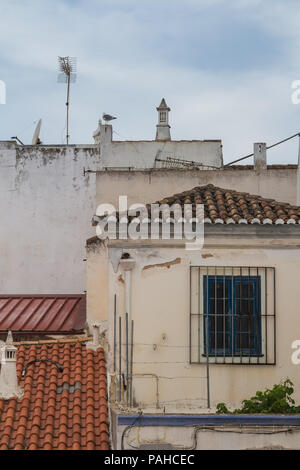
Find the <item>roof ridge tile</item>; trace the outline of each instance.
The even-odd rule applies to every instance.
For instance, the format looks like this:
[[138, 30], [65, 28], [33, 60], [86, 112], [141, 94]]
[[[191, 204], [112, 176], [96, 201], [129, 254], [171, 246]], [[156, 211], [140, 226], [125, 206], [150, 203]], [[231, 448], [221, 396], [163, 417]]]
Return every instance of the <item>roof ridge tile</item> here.
[[[232, 189], [218, 187], [211, 183], [208, 184], [195, 187], [162, 199], [153, 204], [157, 204], [178, 201], [182, 206], [187, 203], [194, 206], [200, 203], [204, 203], [205, 223], [226, 223], [229, 219], [231, 224], [247, 223], [249, 224], [258, 223], [260, 224], [267, 220], [267, 225], [271, 220], [272, 225], [285, 224], [294, 224], [287, 221], [291, 220], [300, 223], [300, 206], [291, 205], [290, 203], [279, 202], [274, 199]], [[152, 205], [147, 204], [148, 213]], [[242, 218], [243, 222], [239, 222]]]

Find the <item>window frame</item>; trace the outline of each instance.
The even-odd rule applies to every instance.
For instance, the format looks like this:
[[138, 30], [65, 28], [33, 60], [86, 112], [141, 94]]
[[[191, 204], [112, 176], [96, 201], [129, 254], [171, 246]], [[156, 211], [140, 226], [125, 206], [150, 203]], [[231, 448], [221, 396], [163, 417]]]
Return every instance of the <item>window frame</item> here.
[[[242, 365], [276, 365], [276, 276], [275, 267], [271, 266], [240, 266], [190, 265], [189, 281], [190, 287], [190, 307], [189, 330], [189, 364], [203, 364], [208, 362], [213, 364]], [[254, 344], [255, 351], [244, 350], [242, 355], [238, 347], [235, 348], [236, 354], [224, 354], [223, 347], [227, 342], [220, 343], [223, 355], [212, 350], [207, 352], [204, 346], [204, 331], [206, 326], [204, 321], [205, 315], [204, 303], [203, 299], [205, 292], [203, 278], [211, 274], [213, 279], [218, 275], [222, 276], [236, 277], [236, 281], [235, 287], [238, 288], [239, 279], [244, 276], [247, 278], [260, 278], [259, 285], [256, 295], [260, 297], [260, 329], [258, 338], [260, 347]], [[248, 325], [244, 322], [244, 327], [248, 333]], [[222, 307], [219, 305], [219, 313], [223, 312]], [[240, 298], [235, 294], [236, 298]]]
[[[216, 337], [220, 331], [224, 336], [224, 340], [227, 335], [226, 330], [218, 330], [218, 326], [214, 326], [215, 345], [209, 344], [208, 353], [211, 356], [240, 356], [253, 357], [262, 356], [261, 333], [261, 281], [260, 277], [254, 276], [243, 276], [239, 275], [231, 276], [225, 276], [203, 275], [203, 289], [204, 293], [203, 302], [203, 308], [204, 312], [203, 319], [203, 330], [204, 334], [203, 349], [203, 355], [206, 356], [206, 330], [205, 325], [206, 317], [208, 317], [208, 329], [210, 329], [209, 323], [217, 322], [218, 316], [229, 322], [228, 331], [228, 346], [220, 348], [216, 347]], [[238, 336], [241, 341], [241, 334], [244, 334], [238, 326], [238, 320], [245, 319], [246, 315], [242, 315], [243, 319], [237, 315], [237, 300], [241, 301], [242, 297], [236, 297], [237, 287], [238, 283], [242, 284], [251, 283], [253, 287], [253, 303], [255, 310], [250, 318], [254, 318], [254, 330], [258, 330], [253, 334], [254, 340], [254, 348], [248, 348], [238, 347]], [[226, 291], [226, 283], [228, 293], [227, 297], [220, 300], [225, 300], [224, 307], [227, 302], [227, 314], [211, 313], [211, 304], [209, 296], [210, 290], [210, 285], [223, 283]], [[215, 293], [218, 291], [215, 287]], [[215, 302], [218, 300], [215, 296]]]

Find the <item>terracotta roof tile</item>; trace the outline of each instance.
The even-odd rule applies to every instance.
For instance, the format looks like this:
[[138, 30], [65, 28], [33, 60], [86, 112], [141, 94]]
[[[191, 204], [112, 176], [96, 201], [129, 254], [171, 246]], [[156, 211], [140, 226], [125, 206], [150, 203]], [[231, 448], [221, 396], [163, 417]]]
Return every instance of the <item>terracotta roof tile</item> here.
[[[240, 192], [230, 189], [219, 188], [211, 184], [207, 184], [209, 185], [196, 187], [190, 190], [168, 197], [156, 202], [156, 204], [167, 204], [171, 205], [178, 202], [183, 208], [183, 204], [192, 204], [193, 216], [196, 217], [196, 204], [204, 204], [204, 216], [206, 222], [215, 223], [264, 223], [267, 219], [273, 224], [284, 223], [286, 224], [295, 222], [300, 224], [300, 207], [291, 205], [289, 203], [279, 202], [273, 199], [264, 198], [258, 195], [254, 195], [244, 192]], [[148, 205], [148, 212], [151, 206]]]
[[[218, 224], [272, 224], [276, 225], [281, 224], [291, 224], [300, 223], [300, 206], [295, 206], [288, 203], [280, 202], [257, 195], [253, 195], [245, 192], [239, 192], [234, 190], [217, 187], [212, 184], [196, 187], [190, 190], [167, 197], [152, 204], [146, 204], [149, 219], [156, 220], [165, 220], [170, 217], [175, 217], [183, 215], [183, 208], [185, 204], [189, 204], [193, 207], [185, 207], [184, 212], [184, 217], [196, 217], [198, 214], [197, 204], [204, 204], [204, 222]], [[144, 215], [143, 210], [140, 215], [129, 215], [128, 218], [130, 222], [137, 217], [143, 219]], [[87, 245], [98, 240], [97, 236], [87, 240]], [[181, 210], [173, 209], [171, 212], [171, 207], [175, 204], [181, 205]], [[115, 213], [117, 220], [119, 220], [121, 214]], [[169, 206], [170, 210], [167, 207], [163, 208], [163, 204]], [[160, 206], [160, 210], [158, 212], [158, 206]]]
[[[9, 400], [0, 399], [0, 450], [35, 450], [39, 449], [52, 450], [83, 450], [109, 450], [108, 412], [107, 405], [106, 370], [103, 366], [104, 352], [101, 347], [97, 351], [87, 350], [84, 341], [70, 342], [43, 344], [19, 345], [17, 359], [17, 371], [19, 383], [24, 389], [24, 395], [22, 399], [13, 398]], [[27, 367], [25, 377], [21, 377], [23, 367], [35, 358], [50, 359], [59, 363], [64, 369], [61, 374], [54, 363], [37, 362]]]

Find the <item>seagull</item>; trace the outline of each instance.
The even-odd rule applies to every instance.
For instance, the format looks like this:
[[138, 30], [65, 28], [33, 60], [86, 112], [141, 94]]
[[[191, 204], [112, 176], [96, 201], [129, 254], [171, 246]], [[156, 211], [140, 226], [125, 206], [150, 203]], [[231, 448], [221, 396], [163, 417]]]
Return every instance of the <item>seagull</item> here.
[[103, 114], [102, 116], [105, 121], [108, 122], [112, 120], [117, 119], [117, 118], [108, 114], [104, 113]]

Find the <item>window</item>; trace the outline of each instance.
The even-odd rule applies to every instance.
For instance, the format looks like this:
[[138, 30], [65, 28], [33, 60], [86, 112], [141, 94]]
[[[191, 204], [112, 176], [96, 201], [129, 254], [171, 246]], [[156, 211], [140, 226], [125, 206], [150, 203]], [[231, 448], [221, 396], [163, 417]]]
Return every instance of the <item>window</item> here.
[[161, 111], [160, 114], [160, 122], [166, 122], [166, 113], [165, 111]]
[[208, 361], [219, 363], [235, 363], [264, 364], [275, 363], [275, 321], [274, 268], [232, 267], [191, 267], [191, 307], [190, 330], [190, 359], [191, 363]]
[[[205, 314], [203, 319], [204, 323], [207, 315], [208, 325], [208, 349], [210, 355], [259, 355], [261, 348], [261, 328], [260, 305], [260, 279], [254, 277], [236, 276], [232, 277], [226, 276], [203, 276], [204, 287], [204, 310]], [[204, 324], [204, 351], [206, 351], [206, 329]], [[205, 307], [207, 303], [207, 310]]]

